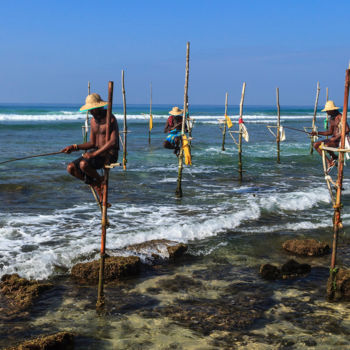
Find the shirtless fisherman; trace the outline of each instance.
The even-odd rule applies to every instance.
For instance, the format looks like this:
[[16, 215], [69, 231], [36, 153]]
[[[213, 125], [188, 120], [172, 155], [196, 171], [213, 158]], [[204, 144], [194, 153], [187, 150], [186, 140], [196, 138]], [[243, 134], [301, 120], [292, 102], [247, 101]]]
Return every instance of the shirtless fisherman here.
[[[318, 132], [314, 131], [310, 133], [312, 137], [320, 135], [325, 136], [333, 136], [328, 139], [319, 141], [314, 143], [314, 147], [317, 152], [322, 156], [322, 152], [320, 147], [323, 142], [325, 146], [338, 148], [340, 143], [341, 135], [341, 121], [342, 115], [339, 111], [339, 107], [335, 106], [333, 101], [329, 100], [326, 104], [324, 109], [322, 111], [327, 113], [329, 117], [329, 130], [322, 132]], [[327, 173], [336, 165], [336, 161], [338, 157], [335, 153], [331, 151], [327, 151], [331, 157], [330, 160], [326, 155], [327, 169]], [[350, 130], [348, 124], [346, 126], [346, 134], [348, 134]]]
[[109, 103], [102, 100], [99, 94], [94, 93], [87, 96], [85, 105], [80, 108], [80, 111], [89, 111], [92, 116], [91, 123], [90, 141], [80, 144], [76, 144], [65, 147], [61, 152], [68, 153], [81, 150], [85, 151], [90, 150], [72, 162], [67, 167], [68, 173], [77, 178], [92, 186], [100, 197], [100, 201], [102, 201], [102, 192], [101, 185], [104, 178], [96, 170], [104, 167], [104, 165], [117, 162], [119, 147], [119, 131], [116, 119], [113, 114], [111, 117], [110, 134], [109, 140], [105, 145], [106, 133], [106, 122], [107, 110], [103, 108]]

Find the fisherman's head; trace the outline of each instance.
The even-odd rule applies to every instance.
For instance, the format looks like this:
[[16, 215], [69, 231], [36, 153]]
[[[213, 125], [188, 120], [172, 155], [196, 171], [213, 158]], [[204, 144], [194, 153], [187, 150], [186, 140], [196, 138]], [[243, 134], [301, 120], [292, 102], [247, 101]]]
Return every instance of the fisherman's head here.
[[109, 103], [107, 102], [102, 100], [101, 96], [100, 95], [96, 93], [92, 93], [86, 97], [85, 105], [83, 105], [80, 109], [80, 111], [89, 111], [92, 116], [97, 119], [103, 116], [103, 107], [107, 105]]
[[329, 116], [334, 117], [338, 115], [339, 113], [339, 107], [336, 107], [333, 101], [331, 100], [330, 100], [326, 102], [325, 107], [322, 111], [327, 113]]
[[179, 109], [176, 105], [175, 108], [174, 106], [170, 112], [169, 110], [169, 115], [174, 116], [178, 116], [183, 115], [183, 110]]

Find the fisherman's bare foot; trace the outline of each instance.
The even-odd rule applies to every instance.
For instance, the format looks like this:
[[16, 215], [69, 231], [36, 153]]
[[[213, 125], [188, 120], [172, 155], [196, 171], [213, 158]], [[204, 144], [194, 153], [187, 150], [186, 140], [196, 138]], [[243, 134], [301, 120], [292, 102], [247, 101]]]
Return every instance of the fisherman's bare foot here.
[[327, 174], [329, 174], [331, 170], [332, 170], [335, 165], [336, 167], [336, 161], [334, 160], [330, 160], [332, 161], [327, 161], [327, 171], [326, 169]]

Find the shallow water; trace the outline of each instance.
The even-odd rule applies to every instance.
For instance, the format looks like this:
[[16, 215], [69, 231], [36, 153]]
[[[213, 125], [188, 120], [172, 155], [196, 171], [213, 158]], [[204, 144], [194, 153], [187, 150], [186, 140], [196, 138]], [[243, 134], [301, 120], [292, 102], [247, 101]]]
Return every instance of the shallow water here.
[[[127, 254], [123, 249], [126, 245], [162, 238], [189, 243], [189, 252], [174, 265], [163, 266], [140, 277], [106, 287], [107, 313], [97, 316], [95, 310], [96, 288], [77, 285], [67, 277], [69, 270], [75, 263], [98, 258], [100, 235], [99, 211], [85, 185], [71, 178], [65, 171], [66, 164], [78, 154], [38, 158], [6, 164], [0, 168], [0, 275], [16, 272], [27, 278], [55, 280], [55, 288], [42, 297], [30, 315], [20, 315], [12, 321], [1, 319], [0, 346], [11, 344], [18, 338], [59, 330], [69, 330], [77, 332], [77, 349], [193, 349], [240, 348], [244, 349], [301, 348], [350, 348], [348, 334], [350, 330], [349, 305], [328, 303], [324, 297], [330, 257], [298, 259], [314, 266], [310, 276], [291, 281], [265, 282], [258, 277], [259, 266], [266, 262], [281, 264], [291, 257], [282, 251], [281, 243], [288, 238], [311, 237], [332, 242], [332, 209], [323, 176], [321, 160], [317, 154], [309, 156], [309, 139], [302, 133], [286, 130], [287, 140], [281, 144], [281, 164], [276, 164], [275, 143], [265, 126], [275, 123], [274, 108], [263, 107], [247, 108], [245, 121], [250, 135], [250, 142], [243, 145], [243, 183], [238, 182], [237, 165], [237, 150], [228, 136], [226, 150], [221, 152], [221, 133], [216, 120], [222, 113], [219, 107], [196, 106], [192, 114], [197, 119], [193, 133], [193, 167], [185, 167], [183, 185], [184, 197], [180, 200], [175, 198], [177, 169], [176, 156], [161, 147], [166, 109], [158, 106], [152, 136], [152, 144], [148, 145], [147, 119], [139, 113], [147, 113], [147, 107], [132, 107], [130, 113], [128, 148], [128, 171], [114, 169], [111, 174], [109, 199], [113, 205], [109, 212], [111, 225], [107, 234], [107, 253], [112, 254]], [[80, 142], [83, 117], [71, 108], [17, 108], [0, 109], [0, 134], [3, 153], [0, 160], [58, 150], [69, 144]], [[349, 224], [349, 181], [345, 179], [343, 222], [345, 227], [340, 239], [339, 264], [349, 266], [348, 238], [346, 234]], [[283, 125], [300, 128], [311, 124], [312, 109], [290, 108], [282, 115]], [[321, 131], [323, 120], [321, 116], [317, 122]], [[234, 125], [237, 129], [237, 117], [233, 117]], [[350, 174], [346, 167], [345, 178]]]

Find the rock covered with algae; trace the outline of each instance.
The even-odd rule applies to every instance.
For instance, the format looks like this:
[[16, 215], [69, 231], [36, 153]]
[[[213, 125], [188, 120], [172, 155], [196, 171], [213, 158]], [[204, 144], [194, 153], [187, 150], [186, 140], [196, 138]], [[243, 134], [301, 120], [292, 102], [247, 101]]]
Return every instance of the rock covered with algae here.
[[188, 247], [186, 244], [181, 243], [174, 241], [163, 239], [156, 240], [152, 240], [148, 241], [138, 244], [131, 245], [126, 247], [127, 250], [146, 256], [146, 262], [152, 265], [155, 264], [160, 264], [168, 262], [173, 262], [187, 251]]
[[301, 264], [292, 259], [281, 266], [280, 268], [274, 265], [269, 264], [265, 264], [261, 265], [260, 269], [260, 273], [261, 277], [268, 280], [285, 279], [289, 279], [307, 275], [311, 270], [311, 266], [307, 264]]
[[40, 295], [43, 292], [54, 286], [50, 283], [41, 283], [37, 281], [33, 280], [28, 280], [19, 276], [18, 274], [7, 274], [2, 276], [0, 284], [0, 290], [7, 300], [9, 304], [11, 309], [15, 312], [22, 311], [30, 307], [33, 303]]
[[329, 245], [325, 242], [321, 242], [314, 239], [292, 239], [284, 242], [282, 246], [285, 250], [291, 253], [302, 256], [322, 256], [330, 253], [330, 249]]
[[[138, 274], [140, 271], [141, 265], [141, 261], [139, 257], [135, 256], [129, 256], [125, 257], [121, 256], [109, 256], [111, 257], [106, 257], [105, 261], [104, 278], [105, 282], [111, 282], [119, 279], [123, 277]], [[79, 263], [73, 266], [71, 271], [71, 275], [80, 282], [85, 283], [91, 283], [95, 284], [98, 283], [99, 270], [100, 266], [100, 260], [84, 263]]]
[[16, 346], [5, 349], [7, 350], [74, 350], [74, 337], [72, 333], [66, 332], [60, 332], [55, 334], [46, 336], [41, 336], [24, 342]]
[[330, 300], [337, 301], [350, 301], [350, 270], [341, 268], [336, 272], [335, 276], [335, 280], [333, 281], [331, 275], [328, 279], [327, 284], [327, 295]]

